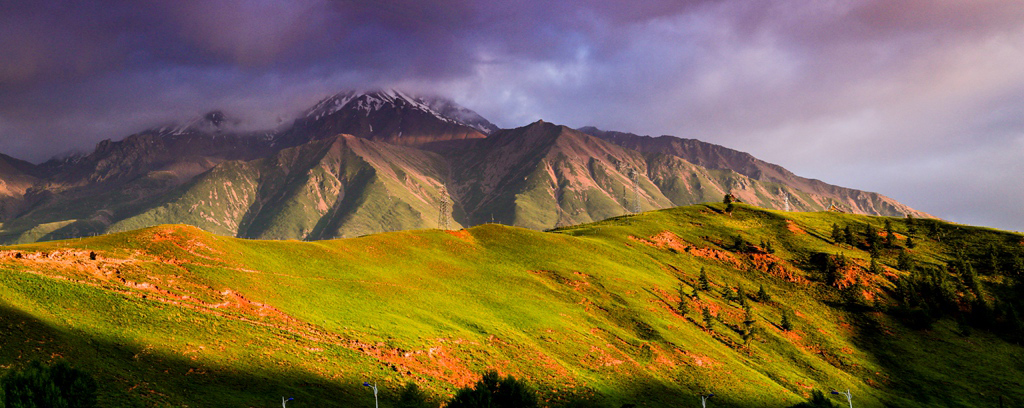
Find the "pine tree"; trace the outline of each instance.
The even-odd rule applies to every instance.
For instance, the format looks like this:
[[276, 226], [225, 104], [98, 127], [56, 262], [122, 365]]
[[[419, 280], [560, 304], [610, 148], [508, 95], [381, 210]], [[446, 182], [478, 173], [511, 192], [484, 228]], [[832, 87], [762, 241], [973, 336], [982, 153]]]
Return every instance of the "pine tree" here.
[[763, 284], [761, 284], [759, 290], [757, 294], [758, 301], [764, 303], [770, 302], [770, 296], [766, 291]]
[[851, 228], [848, 224], [844, 229], [843, 233], [845, 238], [845, 243], [849, 245], [855, 245], [856, 240]]
[[710, 283], [708, 278], [704, 267], [701, 267], [700, 274], [698, 280], [699, 285], [699, 289], [706, 291], [710, 290]]
[[711, 330], [714, 319], [713, 315], [708, 307], [702, 307], [702, 318], [705, 324], [705, 328]]
[[912, 249], [916, 247], [916, 243], [913, 241], [912, 237], [908, 236], [906, 240], [906, 247]]
[[744, 288], [742, 284], [738, 282], [737, 286], [738, 286], [736, 294], [737, 300], [741, 305], [746, 306], [747, 302], [747, 296]]
[[999, 263], [996, 249], [994, 244], [990, 244], [987, 250], [987, 255], [985, 265], [987, 270], [993, 275], [998, 275], [1001, 273], [1001, 269]]
[[869, 272], [876, 275], [882, 273], [883, 271], [876, 258], [871, 258], [870, 266], [869, 268]]
[[[897, 269], [909, 272], [913, 267], [913, 262], [909, 255], [906, 251], [900, 251], [897, 260]], [[909, 243], [909, 237], [908, 240]]]
[[789, 312], [785, 311], [782, 314], [781, 322], [780, 323], [780, 327], [785, 331], [790, 331], [793, 329], [793, 325], [790, 318], [789, 317]]
[[895, 246], [895, 233], [892, 224], [890, 220], [886, 219], [885, 224], [886, 236], [885, 243], [887, 247], [891, 248]]
[[744, 309], [745, 311], [744, 318], [743, 322], [744, 328], [742, 335], [743, 340], [745, 345], [748, 344], [753, 337], [754, 333], [754, 326], [756, 322], [756, 318], [752, 311], [751, 307], [749, 305], [745, 305]]
[[681, 282], [678, 287], [679, 303], [678, 301], [677, 309], [680, 315], [685, 316], [689, 311], [689, 307], [686, 301], [686, 295], [684, 291], [684, 287]]
[[878, 237], [877, 230], [870, 224], [866, 224], [864, 234], [866, 239], [867, 245], [871, 247], [875, 247], [878, 241]]
[[918, 232], [917, 231], [916, 221], [912, 214], [907, 214], [906, 218], [906, 222], [907, 230], [909, 235], [914, 235]]
[[845, 239], [842, 231], [839, 226], [834, 222], [832, 226], [831, 238], [835, 244], [839, 244], [844, 243]]

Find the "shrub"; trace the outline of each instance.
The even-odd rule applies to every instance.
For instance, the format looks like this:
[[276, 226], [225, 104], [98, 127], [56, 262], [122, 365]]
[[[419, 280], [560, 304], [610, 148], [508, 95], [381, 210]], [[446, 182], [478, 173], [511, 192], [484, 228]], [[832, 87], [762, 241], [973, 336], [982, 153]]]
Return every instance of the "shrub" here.
[[793, 406], [790, 408], [835, 408], [836, 406], [824, 393], [818, 390], [813, 390], [811, 396], [807, 402], [800, 403]]
[[538, 402], [535, 392], [524, 382], [509, 376], [503, 378], [494, 370], [484, 373], [481, 379], [471, 388], [461, 388], [445, 406], [449, 408], [531, 408], [538, 407]]
[[428, 397], [415, 383], [409, 382], [402, 390], [399, 395], [399, 400], [396, 407], [403, 408], [417, 408], [436, 407], [436, 404], [431, 404]]
[[72, 367], [65, 361], [60, 361], [51, 366], [45, 366], [37, 361], [33, 361], [25, 369], [9, 372], [1, 381], [6, 407], [29, 408], [83, 408], [96, 406], [96, 396], [97, 384], [91, 375], [84, 371]]

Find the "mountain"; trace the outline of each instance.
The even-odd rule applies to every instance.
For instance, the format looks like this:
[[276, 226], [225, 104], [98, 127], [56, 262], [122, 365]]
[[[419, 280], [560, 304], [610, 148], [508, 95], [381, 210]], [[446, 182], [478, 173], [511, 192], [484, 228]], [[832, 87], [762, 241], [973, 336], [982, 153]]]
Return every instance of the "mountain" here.
[[778, 166], [759, 161], [748, 154], [697, 141], [666, 137], [654, 139], [587, 128], [585, 132], [541, 121], [514, 129], [499, 129], [479, 115], [450, 100], [391, 91], [343, 92], [326, 98], [289, 125], [276, 130], [246, 131], [242, 123], [221, 111], [211, 111], [179, 125], [159, 126], [116, 141], [102, 140], [91, 153], [55, 159], [36, 166], [9, 158], [0, 161], [0, 211], [0, 243], [20, 243], [76, 237], [135, 229], [165, 223], [187, 223], [220, 234], [247, 238], [312, 240], [354, 236], [394, 230], [438, 227], [448, 219], [449, 225], [466, 226], [495, 222], [541, 230], [600, 220], [629, 213], [713, 201], [730, 193], [744, 202], [768, 208], [810, 211], [836, 206], [847, 211], [875, 214], [929, 216], [881, 195], [838, 187], [798, 177]]
[[312, 240], [363, 235], [381, 231], [435, 227], [438, 219], [437, 208], [442, 198], [440, 188], [447, 173], [447, 164], [437, 154], [344, 135], [320, 140], [281, 150], [269, 157], [251, 161], [227, 161], [220, 163], [177, 190], [146, 206], [145, 210], [110, 225], [112, 231], [135, 229], [163, 223], [186, 223], [223, 235], [267, 239], [301, 239]]
[[650, 154], [665, 154], [679, 157], [699, 166], [709, 169], [731, 170], [755, 180], [785, 185], [810, 195], [810, 200], [800, 209], [826, 209], [834, 204], [842, 210], [855, 213], [897, 216], [907, 214], [911, 214], [920, 217], [932, 217], [927, 214], [913, 209], [890, 198], [879, 194], [831, 185], [815, 179], [809, 179], [798, 176], [778, 165], [765, 162], [754, 157], [750, 154], [694, 139], [681, 138], [670, 136], [650, 137], [621, 132], [605, 131], [592, 127], [583, 127], [580, 131], [630, 149]]
[[22, 209], [25, 204], [24, 197], [27, 192], [38, 180], [38, 168], [30, 163], [6, 155], [0, 154], [0, 222], [15, 217]]
[[347, 91], [328, 97], [306, 112], [304, 116], [296, 120], [292, 127], [277, 137], [276, 143], [283, 146], [292, 146], [340, 134], [350, 134], [362, 138], [399, 145], [420, 146], [456, 140], [483, 138], [497, 127], [475, 113], [448, 100], [436, 98], [415, 97], [396, 90], [379, 90], [366, 92]]
[[[715, 393], [708, 405], [731, 407], [787, 407], [807, 399], [812, 391], [851, 390], [855, 407], [1020, 406], [1024, 403], [1024, 329], [1018, 311], [1024, 307], [1024, 235], [929, 220], [875, 217], [829, 212], [782, 212], [738, 203], [730, 213], [721, 202], [655, 211], [544, 232], [492, 224], [456, 231], [426, 230], [391, 232], [350, 239], [311, 242], [239, 240], [180, 225], [166, 225], [78, 240], [4, 247], [0, 255], [0, 373], [62, 358], [97, 377], [100, 406], [276, 406], [282, 396], [295, 397], [287, 406], [374, 407], [374, 397], [364, 382], [378, 385], [381, 406], [396, 406], [401, 388], [412, 381], [437, 405], [490, 369], [524, 380], [538, 391], [543, 407], [695, 406], [699, 394]], [[344, 138], [319, 145], [322, 149], [371, 149], [375, 142]], [[832, 240], [832, 225], [854, 228], [851, 242]], [[844, 397], [828, 395], [843, 407]]]

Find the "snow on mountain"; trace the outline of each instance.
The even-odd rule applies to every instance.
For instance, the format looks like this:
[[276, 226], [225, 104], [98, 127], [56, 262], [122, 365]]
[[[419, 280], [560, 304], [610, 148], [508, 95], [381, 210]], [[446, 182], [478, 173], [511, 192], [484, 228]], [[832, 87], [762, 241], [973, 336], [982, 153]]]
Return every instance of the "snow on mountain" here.
[[425, 112], [445, 122], [460, 124], [468, 126], [487, 134], [497, 129], [497, 127], [475, 112], [459, 105], [449, 99], [438, 97], [414, 96], [399, 90], [389, 89], [362, 92], [352, 91], [345, 91], [324, 99], [307, 111], [304, 117], [315, 121], [343, 110], [348, 110], [360, 112], [367, 116], [388, 107], [398, 110], [409, 109]]

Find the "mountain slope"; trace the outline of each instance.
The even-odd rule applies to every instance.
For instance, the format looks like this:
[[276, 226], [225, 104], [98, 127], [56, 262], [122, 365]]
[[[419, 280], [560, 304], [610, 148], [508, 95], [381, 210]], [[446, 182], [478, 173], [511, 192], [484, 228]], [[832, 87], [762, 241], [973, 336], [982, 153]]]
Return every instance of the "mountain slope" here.
[[37, 181], [38, 168], [31, 164], [0, 153], [0, 223], [16, 216], [25, 205], [24, 197], [27, 192]]
[[456, 140], [485, 138], [487, 132], [497, 127], [475, 113], [448, 100], [415, 97], [396, 90], [363, 92], [348, 91], [326, 98], [311, 109], [288, 129], [276, 137], [276, 143], [281, 146], [292, 146], [327, 137], [332, 137], [339, 134], [350, 134], [359, 137], [398, 145], [419, 146]]
[[[1024, 402], [1024, 351], [1012, 336], [1008, 307], [1021, 307], [1019, 288], [1024, 266], [989, 270], [986, 258], [993, 249], [999, 264], [1024, 255], [1024, 235], [930, 221], [891, 219], [832, 213], [785, 213], [740, 205], [729, 215], [719, 203], [644, 213], [545, 233], [490, 224], [461, 231], [420, 230], [314, 243], [237, 240], [182, 226], [163, 226], [77, 241], [26, 245], [0, 250], [0, 326], [14, 335], [0, 337], [0, 372], [35, 359], [66, 358], [99, 377], [101, 405], [148, 405], [273, 406], [282, 395], [295, 396], [294, 406], [374, 406], [362, 381], [378, 382], [384, 405], [395, 402], [398, 389], [406, 382], [416, 382], [438, 401], [475, 380], [480, 372], [493, 368], [535, 384], [546, 406], [618, 407], [627, 403], [653, 407], [673, 407], [712, 391], [716, 407], [788, 406], [804, 399], [814, 389], [850, 388], [857, 406], [992, 406], [1001, 398], [1012, 407]], [[960, 292], [976, 290], [952, 269], [963, 260], [979, 270], [978, 295], [1005, 310], [986, 326], [978, 319], [981, 306], [964, 297], [951, 301], [969, 322], [960, 325], [934, 308], [929, 329], [919, 329], [900, 312], [910, 293], [927, 296], [936, 269], [946, 272], [944, 284]], [[894, 225], [895, 246], [877, 251], [882, 273], [870, 272], [870, 255], [859, 232], [854, 246], [827, 240], [832, 223], [883, 230], [886, 220]], [[814, 260], [843, 253], [845, 265], [834, 282], [828, 282]], [[903, 267], [898, 259], [909, 235], [918, 243], [907, 252], [917, 267]], [[756, 334], [746, 343], [743, 301], [749, 306]], [[698, 292], [701, 270], [706, 270], [710, 288]], [[700, 317], [703, 308], [718, 316], [707, 323]], [[762, 284], [771, 300], [752, 296]], [[791, 331], [781, 328], [784, 313], [793, 323]], [[690, 312], [677, 310], [682, 300]], [[736, 300], [740, 286], [747, 295]]]
[[932, 217], [927, 214], [913, 209], [890, 198], [879, 194], [831, 185], [818, 180], [800, 177], [780, 166], [762, 161], [747, 153], [694, 139], [687, 139], [670, 136], [650, 137], [621, 132], [605, 131], [592, 127], [584, 127], [579, 130], [624, 147], [646, 153], [656, 153], [676, 156], [708, 169], [728, 169], [757, 180], [781, 184], [809, 194], [815, 197], [807, 209], [826, 209], [833, 203], [843, 210], [856, 213], [895, 216], [910, 214], [920, 217]]
[[[460, 226], [492, 222], [538, 229], [588, 222], [633, 212], [720, 200], [728, 193], [756, 206], [801, 211], [820, 210], [836, 206], [847, 211], [877, 214], [928, 216], [879, 194], [847, 189], [797, 177], [780, 167], [757, 160], [750, 155], [703, 142], [665, 137], [656, 139], [588, 129], [599, 137], [542, 121], [516, 129], [500, 130], [479, 115], [447, 99], [413, 96], [396, 90], [340, 93], [325, 99], [288, 127], [266, 132], [242, 132], [241, 122], [215, 110], [181, 125], [158, 127], [117, 141], [103, 140], [92, 153], [50, 161], [37, 166], [11, 159], [0, 159], [0, 244], [69, 238], [169, 223], [185, 223], [230, 236], [284, 239], [316, 239], [354, 236], [397, 229], [430, 227], [440, 223], [440, 186], [450, 189], [448, 211]], [[340, 134], [350, 134], [357, 139], [336, 143]]]
[[162, 223], [183, 222], [220, 234], [250, 238], [277, 239], [322, 239], [369, 234], [373, 232], [436, 226], [440, 187], [447, 171], [445, 163], [434, 154], [375, 142], [346, 135], [317, 141], [282, 150], [273, 156], [249, 162], [232, 161], [220, 164], [140, 214], [124, 219], [111, 226], [112, 231], [132, 229]]

